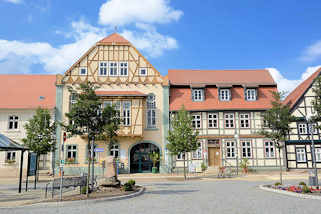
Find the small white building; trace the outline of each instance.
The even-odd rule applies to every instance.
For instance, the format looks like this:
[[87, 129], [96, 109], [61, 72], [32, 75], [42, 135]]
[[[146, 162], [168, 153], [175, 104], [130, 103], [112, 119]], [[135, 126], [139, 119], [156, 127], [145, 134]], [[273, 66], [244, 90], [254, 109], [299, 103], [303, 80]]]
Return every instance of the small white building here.
[[[21, 144], [22, 144], [22, 139], [26, 137], [26, 132], [24, 126], [28, 120], [32, 118], [38, 107], [49, 109], [52, 114], [52, 118], [54, 118], [56, 98], [56, 89], [55, 87], [56, 75], [0, 75], [0, 133]], [[17, 173], [19, 168], [20, 156], [20, 151], [11, 151], [9, 152], [0, 152], [0, 170], [6, 170], [6, 173]], [[51, 169], [51, 154], [40, 156], [40, 169]], [[24, 156], [24, 169], [26, 169], [28, 153], [26, 152]]]

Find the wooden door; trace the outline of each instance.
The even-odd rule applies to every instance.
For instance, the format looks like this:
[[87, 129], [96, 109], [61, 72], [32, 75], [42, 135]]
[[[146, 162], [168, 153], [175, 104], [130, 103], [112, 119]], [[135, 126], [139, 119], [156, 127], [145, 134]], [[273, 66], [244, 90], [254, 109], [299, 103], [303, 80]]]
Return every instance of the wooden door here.
[[209, 166], [218, 167], [220, 166], [220, 148], [210, 147], [208, 148], [209, 154]]

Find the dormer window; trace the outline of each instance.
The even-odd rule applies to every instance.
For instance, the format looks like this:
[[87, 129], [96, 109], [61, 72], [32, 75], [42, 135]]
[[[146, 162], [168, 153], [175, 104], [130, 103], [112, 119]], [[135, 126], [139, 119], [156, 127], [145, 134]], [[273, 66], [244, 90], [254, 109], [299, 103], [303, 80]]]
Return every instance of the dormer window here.
[[253, 101], [257, 100], [257, 93], [256, 89], [246, 89], [245, 92], [245, 99], [248, 101]]
[[221, 101], [227, 101], [231, 100], [231, 96], [230, 89], [219, 89], [219, 97]]
[[204, 89], [192, 89], [192, 100], [195, 102], [204, 101]]

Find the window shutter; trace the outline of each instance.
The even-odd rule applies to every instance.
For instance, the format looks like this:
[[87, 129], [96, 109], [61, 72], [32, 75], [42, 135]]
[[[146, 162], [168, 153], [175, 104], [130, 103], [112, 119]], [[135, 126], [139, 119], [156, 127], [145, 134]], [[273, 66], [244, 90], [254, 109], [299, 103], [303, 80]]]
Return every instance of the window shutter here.
[[247, 88], [244, 88], [244, 99], [247, 100]]
[[202, 101], [206, 100], [205, 99], [205, 91], [206, 89], [205, 88], [201, 90], [202, 92]]
[[258, 100], [258, 88], [256, 88], [255, 91], [255, 100]]
[[191, 98], [193, 102], [194, 100], [194, 91], [195, 90], [191, 89]]
[[229, 100], [233, 99], [232, 98], [231, 88], [232, 89], [231, 87], [230, 89], [228, 89], [229, 96]]

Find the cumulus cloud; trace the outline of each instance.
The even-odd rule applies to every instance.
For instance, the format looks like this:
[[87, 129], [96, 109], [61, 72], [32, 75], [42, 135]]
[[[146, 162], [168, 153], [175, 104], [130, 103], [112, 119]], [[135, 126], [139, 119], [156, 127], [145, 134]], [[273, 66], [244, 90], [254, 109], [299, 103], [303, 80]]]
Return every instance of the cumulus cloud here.
[[15, 4], [19, 4], [23, 2], [22, 0], [2, 0], [2, 1]]
[[302, 55], [300, 59], [303, 61], [307, 61], [308, 62], [313, 61], [320, 58], [321, 56], [321, 40], [320, 40], [309, 46], [304, 50]]
[[109, 0], [101, 6], [99, 13], [99, 23], [105, 25], [119, 26], [123, 26], [128, 24], [143, 23], [147, 23], [151, 24], [158, 23], [162, 24], [164, 23], [168, 23], [172, 21], [177, 21], [184, 13], [180, 10], [176, 10], [171, 7], [169, 0]]
[[308, 67], [305, 71], [301, 76], [300, 79], [294, 80], [290, 80], [286, 78], [282, 75], [280, 71], [275, 68], [267, 68], [273, 78], [278, 85], [278, 90], [287, 93], [289, 93], [296, 88], [299, 84], [305, 80], [321, 67], [321, 66], [315, 66], [311, 67]]

